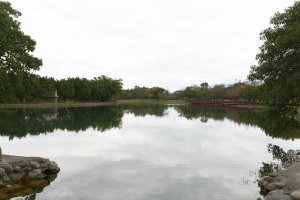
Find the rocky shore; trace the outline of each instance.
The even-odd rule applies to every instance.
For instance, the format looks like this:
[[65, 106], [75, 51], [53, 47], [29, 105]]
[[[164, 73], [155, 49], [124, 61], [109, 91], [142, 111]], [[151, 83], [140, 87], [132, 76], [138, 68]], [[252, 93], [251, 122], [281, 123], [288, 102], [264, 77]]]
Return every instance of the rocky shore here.
[[265, 195], [265, 200], [300, 200], [300, 162], [294, 164], [285, 170], [282, 171], [278, 173], [272, 173], [262, 178], [258, 181], [258, 184], [261, 188], [261, 194]]
[[2, 159], [0, 153], [0, 199], [5, 199], [17, 196], [29, 195], [35, 192], [36, 193], [41, 190], [52, 181], [56, 178], [56, 176], [60, 169], [56, 163], [45, 158], [35, 157], [24, 157], [16, 156], [2, 155]]

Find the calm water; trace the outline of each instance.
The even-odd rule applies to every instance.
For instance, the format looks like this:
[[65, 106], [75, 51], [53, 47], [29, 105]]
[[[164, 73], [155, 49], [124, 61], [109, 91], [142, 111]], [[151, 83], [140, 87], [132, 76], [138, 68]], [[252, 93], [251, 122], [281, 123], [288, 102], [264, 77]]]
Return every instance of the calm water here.
[[237, 109], [224, 110], [220, 108], [198, 108], [186, 106], [148, 106], [117, 106], [93, 108], [37, 109], [14, 110], [16, 109], [0, 110], [0, 143], [5, 154], [48, 157], [59, 164], [61, 171], [56, 179], [40, 193], [35, 196], [36, 199], [68, 199], [135, 200], [148, 200], [152, 199], [173, 200], [194, 200], [198, 199], [213, 200], [255, 200], [260, 197], [256, 181], [263, 162], [267, 163], [273, 160], [272, 155], [267, 148], [268, 144], [278, 145], [284, 150], [300, 148], [300, 132], [296, 127], [282, 128], [281, 120], [257, 111], [248, 111], [244, 109]]

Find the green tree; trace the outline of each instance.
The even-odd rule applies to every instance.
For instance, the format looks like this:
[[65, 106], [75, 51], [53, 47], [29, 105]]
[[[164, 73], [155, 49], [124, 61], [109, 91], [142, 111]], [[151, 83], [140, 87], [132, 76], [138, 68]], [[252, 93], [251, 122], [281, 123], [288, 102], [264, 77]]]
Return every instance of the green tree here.
[[38, 70], [42, 64], [42, 60], [35, 57], [30, 54], [35, 50], [36, 42], [29, 36], [24, 34], [24, 33], [20, 28], [20, 22], [17, 21], [17, 18], [22, 14], [18, 11], [13, 9], [10, 3], [1, 1], [0, 4], [0, 64], [0, 68], [4, 69], [6, 73], [15, 73], [33, 70]]
[[70, 99], [74, 98], [75, 93], [75, 89], [72, 81], [64, 79], [63, 80], [57, 81], [58, 96], [65, 98], [69, 98]]
[[264, 41], [263, 45], [260, 47], [260, 51], [257, 55], [258, 64], [251, 67], [251, 71], [248, 77], [251, 80], [259, 80], [263, 81], [262, 90], [262, 99], [271, 109], [280, 111], [281, 112], [295, 114], [297, 110], [297, 107], [300, 101], [300, 2], [296, 1], [293, 6], [289, 7], [282, 13], [277, 12], [271, 19], [271, 26], [262, 32], [259, 38]]
[[31, 70], [38, 70], [42, 64], [42, 60], [35, 57], [31, 54], [35, 49], [36, 42], [29, 36], [24, 34], [24, 33], [20, 28], [20, 22], [17, 21], [17, 18], [21, 16], [20, 12], [12, 8], [9, 2], [0, 1], [0, 97], [0, 103], [17, 101], [18, 99], [21, 100], [28, 96], [31, 91], [31, 84], [29, 78]]
[[205, 83], [201, 83], [200, 86], [202, 90], [207, 90], [209, 86], [207, 82], [203, 82]]

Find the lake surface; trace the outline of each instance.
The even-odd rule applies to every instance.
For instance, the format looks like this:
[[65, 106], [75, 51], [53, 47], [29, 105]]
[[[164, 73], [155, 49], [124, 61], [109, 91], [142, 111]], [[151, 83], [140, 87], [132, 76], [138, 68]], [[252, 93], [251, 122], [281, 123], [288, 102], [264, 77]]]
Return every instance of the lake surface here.
[[0, 110], [0, 143], [4, 154], [47, 157], [57, 162], [61, 170], [56, 179], [40, 193], [33, 195], [31, 199], [48, 200], [75, 199], [124, 200], [176, 200], [194, 200], [198, 199], [213, 200], [257, 200], [260, 196], [256, 180], [261, 175], [259, 171], [264, 163], [274, 162], [272, 151], [268, 150], [268, 144], [276, 145], [286, 151], [290, 149], [296, 149], [300, 147], [300, 136], [299, 127], [283, 128], [280, 118], [270, 116], [257, 110], [213, 108], [204, 108], [174, 105], [124, 105], [116, 106], [85, 108], [33, 109], [14, 109]]

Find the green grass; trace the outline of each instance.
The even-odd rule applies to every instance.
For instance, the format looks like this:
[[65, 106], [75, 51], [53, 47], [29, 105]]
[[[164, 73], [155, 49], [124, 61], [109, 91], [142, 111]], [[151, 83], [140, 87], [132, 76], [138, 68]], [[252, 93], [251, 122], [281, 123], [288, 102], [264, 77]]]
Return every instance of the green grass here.
[[117, 103], [120, 104], [186, 104], [187, 102], [183, 100], [162, 100], [146, 99], [130, 99], [128, 100], [118, 100]]

